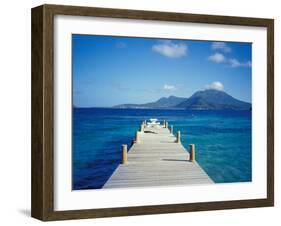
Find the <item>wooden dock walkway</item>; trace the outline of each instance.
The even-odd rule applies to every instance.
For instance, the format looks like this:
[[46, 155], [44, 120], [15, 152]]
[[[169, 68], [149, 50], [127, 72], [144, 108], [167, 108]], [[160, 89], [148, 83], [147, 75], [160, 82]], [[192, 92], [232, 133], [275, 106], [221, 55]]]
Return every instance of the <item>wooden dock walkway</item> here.
[[178, 133], [179, 137], [175, 137], [168, 127], [168, 123], [164, 123], [164, 125], [147, 125], [146, 123], [141, 125], [141, 131], [137, 133], [134, 143], [127, 154], [127, 147], [123, 145], [123, 164], [120, 164], [102, 188], [119, 188], [134, 187], [157, 186], [179, 185], [196, 184], [207, 184], [214, 183], [211, 179], [195, 160], [195, 149], [192, 153], [192, 157], [180, 142], [180, 134]]

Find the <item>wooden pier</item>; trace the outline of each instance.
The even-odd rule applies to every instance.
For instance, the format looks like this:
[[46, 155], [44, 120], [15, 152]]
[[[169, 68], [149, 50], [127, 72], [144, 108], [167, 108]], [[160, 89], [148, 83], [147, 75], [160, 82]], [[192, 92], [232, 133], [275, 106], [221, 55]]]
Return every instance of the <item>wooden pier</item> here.
[[154, 123], [149, 123], [143, 122], [140, 127], [140, 131], [136, 132], [136, 136], [133, 144], [127, 153], [127, 145], [122, 145], [122, 151], [120, 151], [120, 156], [122, 153], [122, 162], [117, 168], [102, 188], [119, 188], [134, 187], [157, 186], [182, 185], [195, 184], [207, 184], [214, 183], [211, 179], [195, 160], [195, 147], [193, 144], [189, 145], [189, 152], [182, 146], [180, 139], [180, 131], [177, 132], [177, 137], [173, 135], [172, 131], [173, 127], [172, 126], [168, 128], [168, 123], [164, 122], [162, 125]]

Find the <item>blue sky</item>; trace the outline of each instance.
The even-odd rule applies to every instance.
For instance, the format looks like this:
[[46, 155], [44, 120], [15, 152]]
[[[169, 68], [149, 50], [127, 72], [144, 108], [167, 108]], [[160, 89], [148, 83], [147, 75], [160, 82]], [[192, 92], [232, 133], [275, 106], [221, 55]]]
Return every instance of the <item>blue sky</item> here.
[[198, 90], [211, 89], [216, 89], [224, 91], [236, 98], [244, 101], [251, 102], [251, 85], [252, 75], [251, 60], [252, 48], [250, 43], [224, 42], [162, 39], [148, 38], [137, 38], [87, 35], [72, 35], [73, 84], [73, 102], [75, 106], [82, 107], [110, 107], [118, 104], [133, 103], [137, 104], [151, 102], [163, 97], [167, 97], [171, 95], [182, 97], [188, 97]]

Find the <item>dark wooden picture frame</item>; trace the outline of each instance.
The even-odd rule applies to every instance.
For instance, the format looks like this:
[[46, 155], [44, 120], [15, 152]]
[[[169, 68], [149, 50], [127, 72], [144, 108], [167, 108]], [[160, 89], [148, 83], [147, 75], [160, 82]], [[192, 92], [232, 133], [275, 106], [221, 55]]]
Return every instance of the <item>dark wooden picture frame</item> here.
[[[31, 209], [32, 217], [45, 221], [56, 220], [91, 218], [151, 214], [169, 213], [193, 211], [228, 209], [273, 206], [274, 204], [274, 19], [268, 19], [204, 15], [130, 10], [102, 8], [79, 7], [73, 6], [47, 5], [43, 5], [32, 9], [32, 123], [32, 194]], [[267, 29], [267, 198], [263, 199], [255, 199], [232, 201], [205, 202], [203, 203], [184, 203], [164, 205], [114, 208], [88, 209], [84, 209], [65, 211], [54, 211], [54, 144], [53, 140], [54, 128], [54, 55], [54, 15], [88, 16], [147, 20], [164, 21], [187, 22], [213, 24], [263, 27]]]

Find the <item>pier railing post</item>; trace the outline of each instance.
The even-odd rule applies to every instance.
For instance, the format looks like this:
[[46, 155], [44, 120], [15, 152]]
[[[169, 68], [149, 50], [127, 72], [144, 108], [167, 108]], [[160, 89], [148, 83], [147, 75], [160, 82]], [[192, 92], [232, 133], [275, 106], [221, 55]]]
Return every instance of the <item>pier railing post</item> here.
[[128, 163], [127, 154], [127, 146], [128, 145], [124, 144], [122, 146], [122, 164], [127, 164]]
[[176, 143], [181, 143], [181, 138], [180, 131], [178, 131], [177, 134], [177, 138]]
[[190, 161], [194, 162], [195, 160], [195, 145], [194, 144], [190, 144], [189, 146], [190, 156]]
[[164, 129], [166, 125], [166, 121], [164, 119], [163, 123], [163, 127]]
[[140, 127], [140, 132], [144, 132], [144, 127], [145, 125], [143, 121]]
[[166, 121], [165, 128], [168, 128], [168, 121]]
[[140, 143], [140, 132], [138, 131], [136, 132], [135, 143]]
[[171, 124], [170, 129], [170, 133], [173, 134], [173, 126]]

